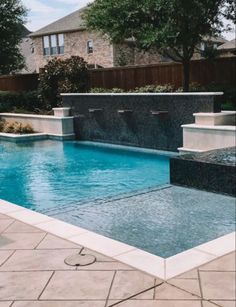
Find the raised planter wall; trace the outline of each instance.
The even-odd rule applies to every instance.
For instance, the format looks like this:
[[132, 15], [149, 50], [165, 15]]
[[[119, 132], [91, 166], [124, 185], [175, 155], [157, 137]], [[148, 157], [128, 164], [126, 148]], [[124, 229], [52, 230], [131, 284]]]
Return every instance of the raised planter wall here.
[[205, 112], [219, 112], [222, 93], [176, 93], [154, 94], [62, 94], [63, 104], [64, 107], [70, 107], [74, 120], [75, 135], [78, 139], [113, 143], [118, 144], [137, 146], [162, 150], [177, 151], [177, 148], [182, 146], [183, 142], [183, 135], [181, 125], [194, 122], [194, 113]]
[[73, 117], [46, 116], [46, 115], [23, 114], [5, 113], [0, 113], [0, 119], [4, 119], [8, 122], [18, 122], [24, 124], [30, 124], [34, 130], [35, 132], [44, 133], [52, 136], [56, 136], [68, 138], [74, 138], [74, 136]]

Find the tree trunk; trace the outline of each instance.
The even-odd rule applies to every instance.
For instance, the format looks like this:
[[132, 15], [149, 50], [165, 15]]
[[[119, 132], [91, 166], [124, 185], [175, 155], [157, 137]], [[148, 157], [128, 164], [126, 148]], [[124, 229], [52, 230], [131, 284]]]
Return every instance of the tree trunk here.
[[190, 75], [190, 60], [186, 60], [186, 58], [183, 62], [183, 91], [185, 92], [189, 92]]

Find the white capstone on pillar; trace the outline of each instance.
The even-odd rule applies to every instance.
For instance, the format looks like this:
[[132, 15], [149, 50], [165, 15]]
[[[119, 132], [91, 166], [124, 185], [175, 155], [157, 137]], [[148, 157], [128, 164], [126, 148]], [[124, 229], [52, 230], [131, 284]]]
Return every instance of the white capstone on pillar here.
[[61, 107], [63, 108], [53, 108], [55, 118], [56, 117], [69, 117], [70, 115], [70, 108], [66, 107]]
[[223, 125], [235, 125], [236, 117], [236, 112], [234, 111], [222, 111], [224, 112], [216, 113], [197, 113], [193, 114], [195, 118], [195, 124], [198, 125], [214, 126]]
[[198, 152], [202, 152], [217, 149], [236, 146], [236, 141], [235, 137], [236, 133], [236, 128], [235, 124], [236, 120], [236, 111], [224, 111], [219, 113], [197, 113], [193, 114], [195, 118], [195, 124], [182, 125], [183, 131], [183, 147], [178, 148], [179, 152], [183, 154], [187, 153]]

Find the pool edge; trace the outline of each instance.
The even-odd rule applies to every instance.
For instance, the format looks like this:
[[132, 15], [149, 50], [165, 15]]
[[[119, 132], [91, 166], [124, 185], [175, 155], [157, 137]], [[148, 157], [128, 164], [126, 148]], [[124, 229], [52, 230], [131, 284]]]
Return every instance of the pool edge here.
[[235, 231], [182, 252], [167, 258], [163, 258], [132, 246], [98, 234], [94, 232], [73, 225], [23, 207], [4, 200], [0, 199], [0, 213], [1, 213], [20, 221], [33, 226], [71, 242], [76, 243], [119, 261], [141, 271], [162, 279], [167, 280], [225, 255], [231, 252], [235, 251]]

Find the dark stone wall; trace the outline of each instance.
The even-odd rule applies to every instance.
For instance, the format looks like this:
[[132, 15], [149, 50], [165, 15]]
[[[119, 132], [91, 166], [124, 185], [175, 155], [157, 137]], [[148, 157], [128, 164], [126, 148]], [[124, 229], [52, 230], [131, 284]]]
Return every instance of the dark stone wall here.
[[235, 148], [225, 149], [215, 150], [200, 154], [190, 155], [185, 155], [177, 157], [171, 158], [170, 163], [170, 182], [173, 184], [195, 188], [208, 191], [221, 193], [236, 196], [236, 153]]
[[[71, 107], [74, 118], [75, 132], [78, 139], [113, 143], [118, 144], [137, 146], [162, 150], [176, 151], [178, 147], [182, 147], [183, 140], [181, 125], [193, 123], [194, 121], [193, 113], [202, 112], [218, 112], [220, 109], [220, 95], [194, 95], [172, 94], [166, 95], [156, 94], [146, 95], [142, 94], [137, 95], [115, 94], [90, 94], [86, 95], [80, 94], [68, 94], [62, 95], [64, 107]], [[165, 111], [168, 113], [152, 115], [150, 111]], [[119, 114], [117, 110], [126, 110], [124, 109], [133, 111], [130, 113]], [[88, 109], [102, 109], [91, 114]]]

